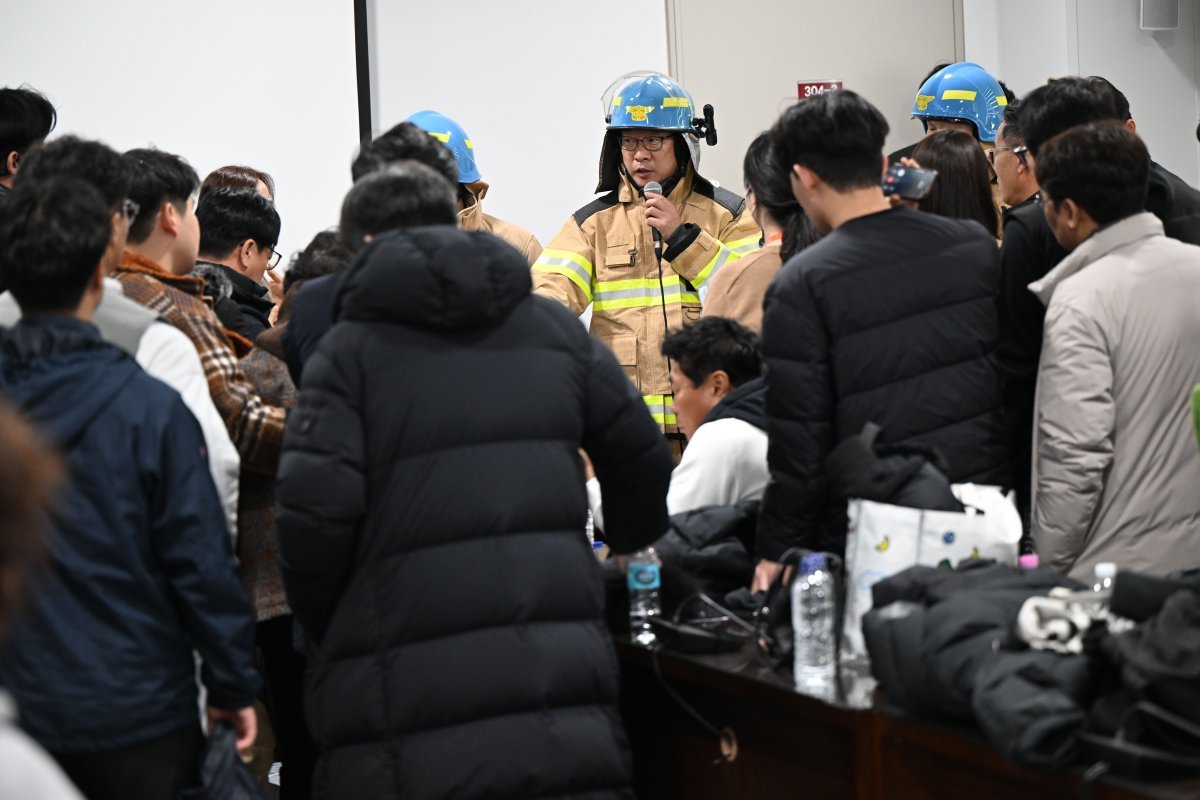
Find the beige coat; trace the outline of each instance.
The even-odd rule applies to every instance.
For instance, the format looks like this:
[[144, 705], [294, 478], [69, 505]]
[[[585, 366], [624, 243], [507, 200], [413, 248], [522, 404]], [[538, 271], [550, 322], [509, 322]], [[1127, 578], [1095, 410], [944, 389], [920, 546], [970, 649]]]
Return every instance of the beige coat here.
[[557, 300], [578, 315], [592, 302], [591, 332], [613, 352], [629, 377], [638, 387], [648, 408], [665, 433], [677, 433], [667, 362], [660, 350], [666, 326], [675, 331], [700, 319], [701, 303], [698, 290], [730, 262], [757, 248], [761, 233], [739, 197], [710, 185], [690, 169], [668, 196], [679, 210], [683, 222], [700, 228], [696, 238], [670, 260], [663, 258], [661, 288], [650, 227], [645, 221], [645, 201], [626, 175], [618, 189], [586, 206], [568, 219], [533, 267], [533, 291]]
[[512, 245], [522, 253], [532, 267], [542, 250], [542, 246], [532, 233], [520, 226], [483, 213], [482, 208], [482, 200], [487, 193], [488, 185], [483, 180], [469, 185], [469, 189], [476, 198], [476, 202], [459, 212], [460, 229], [471, 231], [481, 230], [492, 233]]
[[1042, 562], [1090, 583], [1096, 563], [1112, 560], [1120, 568], [1160, 575], [1200, 564], [1200, 466], [1188, 408], [1189, 395], [1200, 374], [1200, 248], [1164, 237], [1162, 223], [1151, 213], [1141, 213], [1096, 232], [1031, 289], [1048, 306], [1038, 378], [1034, 440], [1032, 533]]
[[763, 304], [767, 288], [783, 266], [780, 242], [773, 242], [727, 266], [711, 280], [704, 303], [703, 315], [730, 318], [760, 334], [762, 330]]

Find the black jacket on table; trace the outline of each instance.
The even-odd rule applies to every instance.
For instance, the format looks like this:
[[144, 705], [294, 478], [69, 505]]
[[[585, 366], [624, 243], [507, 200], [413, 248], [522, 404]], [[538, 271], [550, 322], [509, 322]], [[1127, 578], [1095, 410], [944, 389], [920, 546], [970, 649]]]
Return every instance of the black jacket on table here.
[[845, 539], [845, 506], [830, 499], [825, 471], [825, 459], [836, 444], [873, 421], [882, 427], [881, 443], [914, 443], [936, 448], [946, 460], [951, 481], [1010, 484], [1006, 436], [1000, 404], [1000, 385], [994, 362], [999, 265], [995, 240], [978, 224], [897, 208], [851, 220], [788, 262], [767, 292], [762, 341], [766, 372], [770, 476], [758, 528], [758, 556], [775, 561], [789, 548], [798, 546], [841, 552]]
[[1027, 649], [1010, 641], [1018, 612], [1029, 597], [1048, 594], [1056, 586], [1076, 591], [1085, 587], [1052, 569], [1021, 570], [987, 561], [964, 561], [954, 571], [917, 565], [873, 585], [874, 608], [865, 615], [862, 626], [874, 676], [889, 700], [912, 714], [977, 721], [993, 745], [1025, 767], [1066, 767], [1078, 751], [1078, 738], [1093, 689], [1087, 658]]
[[521, 253], [491, 234], [440, 227], [398, 231], [376, 238], [340, 283], [333, 325], [306, 366], [299, 405], [291, 414], [280, 469], [277, 523], [290, 604], [316, 650], [309, 666], [309, 722], [323, 753], [315, 775], [316, 796], [332, 798], [627, 797], [631, 773], [616, 703], [619, 676], [603, 615], [602, 578], [583, 532], [587, 506], [579, 446], [588, 451], [603, 485], [609, 543], [617, 553], [631, 552], [657, 539], [667, 527], [665, 499], [672, 464], [664, 439], [617, 361], [558, 303], [532, 295], [529, 267]]
[[253, 343], [259, 334], [271, 327], [269, 317], [274, 305], [265, 286], [255, 282], [248, 277], [225, 265], [201, 261], [197, 264], [205, 264], [219, 271], [228, 279], [231, 291], [228, 296], [221, 296], [214, 303], [213, 309], [225, 328], [239, 334]]
[[45, 440], [65, 456], [68, 479], [55, 504], [50, 550], [52, 571], [39, 586], [0, 653], [0, 681], [19, 701], [22, 727], [45, 747], [58, 752], [94, 753], [134, 746], [198, 724], [193, 647], [203, 658], [202, 677], [211, 705], [232, 710], [252, 705], [260, 681], [253, 668], [254, 618], [238, 574], [223, 512], [210, 474], [201, 428], [176, 392], [143, 372], [130, 355], [104, 342], [95, 326], [71, 318], [28, 317], [0, 335], [0, 396], [20, 409]]

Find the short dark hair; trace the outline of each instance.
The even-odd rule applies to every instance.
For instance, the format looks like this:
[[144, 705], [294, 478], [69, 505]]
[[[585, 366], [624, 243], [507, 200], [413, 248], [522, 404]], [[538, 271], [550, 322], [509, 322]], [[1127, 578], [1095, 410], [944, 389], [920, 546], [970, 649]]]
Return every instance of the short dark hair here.
[[1077, 77], [1067, 77], [1052, 81], [1032, 91], [1024, 99], [1018, 112], [1028, 149], [1037, 158], [1041, 145], [1054, 136], [1078, 125], [1104, 120], [1119, 120], [1114, 96], [1089, 79]]
[[694, 324], [668, 335], [663, 341], [661, 347], [662, 354], [676, 363], [685, 376], [696, 385], [700, 385], [714, 372], [721, 370], [727, 373], [731, 384], [735, 387], [762, 376], [762, 359], [759, 338], [754, 332], [732, 319], [711, 316], [702, 318]]
[[927, 81], [942, 70], [952, 65], [953, 62], [943, 62], [935, 65], [926, 75], [917, 86], [918, 91], [922, 88]]
[[458, 187], [458, 175], [457, 164], [451, 150], [415, 124], [407, 122], [401, 122], [363, 146], [351, 165], [352, 177], [356, 181], [391, 164], [404, 160], [414, 161], [424, 164], [446, 179], [454, 187]]
[[938, 170], [930, 192], [918, 203], [919, 210], [951, 218], [976, 220], [994, 237], [999, 233], [1000, 216], [991, 190], [990, 169], [986, 156], [973, 135], [953, 130], [945, 130], [928, 135], [917, 144], [912, 157], [924, 168]]
[[844, 89], [804, 99], [785, 111], [770, 131], [771, 143], [775, 150], [779, 168], [787, 174], [791, 173], [793, 165], [800, 165], [812, 170], [823, 181], [836, 191], [840, 192], [880, 185], [882, 177], [882, 153], [889, 126], [881, 113], [870, 103], [852, 91]]
[[0, 227], [0, 274], [24, 314], [66, 312], [77, 307], [109, 243], [112, 232], [111, 214], [100, 192], [86, 181], [72, 177], [55, 177], [46, 180], [27, 183], [15, 190], [9, 198]]
[[1004, 93], [1008, 105], [1014, 104], [1019, 101], [1018, 95], [1011, 89], [1008, 86], [1003, 80], [997, 79], [997, 83]]
[[281, 226], [280, 217], [273, 204], [254, 189], [219, 188], [211, 191], [198, 202], [195, 212], [199, 222], [200, 232], [199, 254], [217, 257], [225, 257], [247, 239], [252, 239], [259, 248], [272, 248], [277, 244]]
[[1020, 117], [1021, 102], [1017, 101], [1009, 104], [1005, 109], [1002, 115], [1003, 140], [1011, 146], [1017, 146], [1025, 144], [1025, 138], [1024, 129]]
[[220, 188], [239, 188], [257, 190], [259, 181], [266, 185], [273, 200], [275, 196], [275, 184], [272, 176], [265, 172], [243, 165], [227, 165], [215, 169], [206, 176], [200, 186], [199, 198], [202, 200], [210, 191]]
[[762, 133], [753, 140], [746, 153], [743, 163], [743, 172], [745, 184], [754, 194], [756, 202], [763, 207], [773, 220], [783, 228], [783, 239], [780, 256], [785, 261], [819, 239], [820, 234], [797, 201], [792, 191], [788, 173], [780, 170], [768, 133]]
[[342, 271], [354, 261], [355, 253], [340, 240], [337, 230], [327, 230], [318, 233], [303, 250], [293, 256], [284, 275], [284, 288], [285, 294], [296, 284], [307, 280]]
[[61, 460], [40, 440], [31, 426], [6, 404], [0, 402], [0, 572], [6, 579], [0, 581], [0, 641], [4, 638], [9, 623], [19, 610], [30, 573], [47, 562], [47, 552], [42, 527], [51, 508], [54, 492], [62, 477], [63, 467]]
[[74, 177], [88, 182], [102, 194], [111, 212], [119, 210], [130, 191], [130, 170], [120, 154], [101, 142], [82, 139], [71, 135], [64, 135], [39, 148], [29, 155], [13, 185], [22, 186], [27, 183], [44, 181], [56, 177]]
[[182, 211], [186, 209], [187, 200], [197, 189], [200, 182], [197, 173], [182, 157], [151, 148], [140, 148], [127, 151], [122, 157], [130, 171], [130, 198], [138, 204], [140, 211], [130, 227], [128, 238], [131, 243], [138, 244], [144, 242], [152, 234], [157, 216], [164, 203], [169, 201]]
[[1094, 75], [1086, 79], [1103, 91], [1109, 93], [1113, 101], [1118, 120], [1124, 122], [1132, 119], [1130, 104], [1125, 94], [1118, 89], [1112, 82], [1101, 76]]
[[457, 225], [458, 209], [455, 197], [455, 184], [448, 183], [443, 176], [425, 164], [415, 161], [401, 161], [389, 165], [358, 180], [347, 194], [342, 207], [340, 222], [340, 235], [343, 243], [356, 253], [364, 247], [363, 236], [375, 236], [390, 230], [431, 225]]
[[16, 151], [22, 158], [31, 146], [44, 140], [55, 127], [57, 120], [56, 110], [51, 102], [39, 92], [27, 86], [16, 88], [0, 88], [0, 177], [8, 176], [7, 162], [10, 154]]
[[1106, 225], [1144, 210], [1147, 195], [1150, 167], [1150, 156], [1143, 141], [1117, 121], [1111, 120], [1091, 123], [1073, 128], [1045, 142], [1036, 160], [1035, 170], [1042, 192], [1056, 204], [1070, 198], [1100, 225]]

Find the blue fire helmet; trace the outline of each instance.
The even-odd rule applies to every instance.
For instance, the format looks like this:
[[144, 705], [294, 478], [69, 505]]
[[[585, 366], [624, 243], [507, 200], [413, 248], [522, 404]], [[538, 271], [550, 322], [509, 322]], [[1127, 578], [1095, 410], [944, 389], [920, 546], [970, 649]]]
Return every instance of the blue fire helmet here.
[[674, 80], [660, 73], [642, 72], [623, 76], [609, 88], [604, 97], [606, 120], [608, 129], [635, 129], [639, 128], [694, 133], [695, 129], [696, 106], [691, 94]]
[[979, 141], [994, 142], [1007, 101], [1006, 96], [996, 79], [979, 65], [969, 62], [960, 62], [946, 67], [929, 78], [918, 91], [911, 114], [927, 125], [927, 120], [932, 118], [966, 122], [974, 125]]
[[405, 120], [421, 128], [447, 146], [454, 155], [458, 169], [458, 179], [460, 183], [468, 184], [481, 180], [481, 175], [476, 164], [474, 148], [470, 138], [460, 125], [453, 120], [438, 112], [430, 110], [415, 113]]

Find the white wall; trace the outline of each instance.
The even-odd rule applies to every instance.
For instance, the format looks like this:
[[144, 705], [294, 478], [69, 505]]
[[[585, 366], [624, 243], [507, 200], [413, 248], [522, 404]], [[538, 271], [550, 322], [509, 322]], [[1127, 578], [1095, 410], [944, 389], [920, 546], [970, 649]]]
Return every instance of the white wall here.
[[373, 125], [377, 134], [421, 109], [435, 109], [458, 121], [472, 138], [482, 178], [492, 185], [483, 208], [489, 213], [530, 229], [545, 245], [572, 212], [592, 200], [605, 121], [600, 97], [615, 77], [636, 69], [667, 70], [666, 23], [662, 0], [608, 0], [602, 3], [569, 3], [558, 0], [522, 0], [518, 3], [469, 0], [412, 4], [373, 0], [371, 29]]
[[1174, 31], [1150, 32], [1139, 30], [1139, 0], [964, 0], [964, 21], [967, 59], [980, 60], [1021, 95], [1044, 83], [1048, 77], [1074, 74], [1103, 75], [1127, 95], [1135, 121], [1154, 158], [1192, 184], [1200, 184], [1200, 149], [1195, 138], [1196, 121], [1200, 118], [1200, 85], [1198, 51], [1200, 21], [1193, 0], [1180, 0], [1180, 28]]
[[1078, 72], [1085, 75], [1098, 74], [1110, 79], [1129, 99], [1134, 120], [1154, 159], [1194, 185], [1200, 183], [1200, 150], [1195, 135], [1200, 99], [1200, 85], [1197, 81], [1197, 37], [1195, 4], [1189, 0], [1180, 2], [1180, 30], [1151, 32], [1139, 30], [1139, 0], [1086, 0], [1078, 4]]
[[151, 145], [184, 156], [201, 176], [223, 164], [244, 163], [269, 172], [276, 179], [278, 207], [283, 221], [280, 249], [286, 253], [301, 249], [316, 232], [337, 223], [341, 199], [350, 184], [349, 163], [358, 141], [352, 4], [311, 0], [207, 0], [197, 3], [164, 3], [159, 0], [123, 0], [119, 3], [100, 3], [89, 0], [39, 0], [5, 16], [5, 45], [0, 50], [0, 80], [9, 87], [27, 83], [45, 93], [59, 110], [56, 134], [71, 133], [101, 140], [120, 151]]
[[672, 19], [675, 73], [701, 104], [713, 103], [721, 142], [714, 148], [703, 147], [702, 173], [741, 194], [743, 188], [742, 163], [748, 145], [758, 133], [770, 127], [781, 111], [797, 100], [796, 81], [838, 79], [880, 108], [892, 128], [886, 144], [891, 151], [915, 141], [924, 135], [920, 124], [911, 119], [912, 104], [920, 81], [935, 63], [954, 60], [961, 45], [955, 0], [863, 0], [748, 0], [733, 6], [726, 0], [667, 0]]

